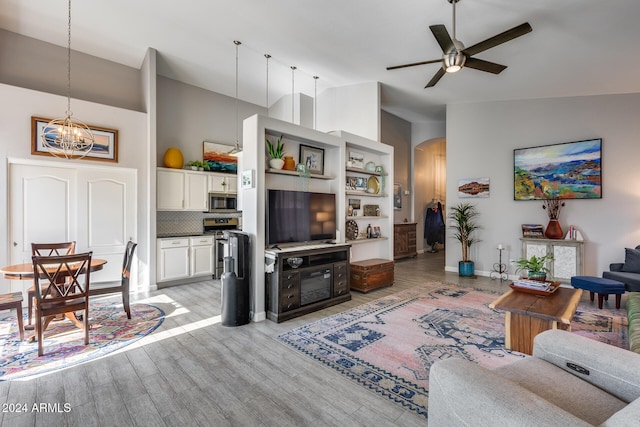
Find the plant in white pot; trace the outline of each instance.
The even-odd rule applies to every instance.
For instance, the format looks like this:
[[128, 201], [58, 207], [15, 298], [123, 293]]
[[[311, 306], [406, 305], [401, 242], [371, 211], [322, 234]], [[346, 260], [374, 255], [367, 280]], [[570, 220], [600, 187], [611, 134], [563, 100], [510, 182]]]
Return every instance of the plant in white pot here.
[[467, 203], [461, 203], [452, 207], [448, 217], [451, 221], [450, 229], [454, 231], [453, 237], [461, 244], [462, 259], [459, 263], [459, 276], [474, 276], [475, 273], [474, 262], [469, 259], [469, 251], [472, 244], [479, 241], [474, 235], [476, 231], [481, 228], [476, 221], [479, 214], [474, 205]]
[[284, 165], [284, 155], [285, 153], [284, 148], [284, 144], [281, 142], [283, 137], [282, 135], [281, 137], [277, 139], [275, 144], [265, 138], [267, 147], [267, 150], [270, 157], [269, 166], [274, 169], [282, 169]]

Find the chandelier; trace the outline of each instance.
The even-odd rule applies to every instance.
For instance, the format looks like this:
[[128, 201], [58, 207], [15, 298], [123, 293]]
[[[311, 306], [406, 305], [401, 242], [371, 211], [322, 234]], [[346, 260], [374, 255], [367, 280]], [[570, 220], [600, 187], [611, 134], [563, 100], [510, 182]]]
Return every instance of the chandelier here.
[[44, 146], [50, 154], [56, 157], [71, 159], [80, 159], [84, 157], [92, 150], [94, 143], [94, 135], [88, 126], [79, 120], [72, 118], [73, 114], [71, 110], [71, 0], [68, 0], [68, 27], [67, 50], [67, 108], [65, 118], [53, 120], [46, 125], [43, 130], [41, 136]]

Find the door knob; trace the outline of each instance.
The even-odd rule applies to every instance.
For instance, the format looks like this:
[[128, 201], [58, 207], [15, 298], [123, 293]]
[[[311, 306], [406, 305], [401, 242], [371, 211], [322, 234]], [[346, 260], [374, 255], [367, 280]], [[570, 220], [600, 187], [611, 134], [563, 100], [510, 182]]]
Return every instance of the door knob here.
[[14, 247], [18, 246], [18, 243], [14, 241], [13, 244]]

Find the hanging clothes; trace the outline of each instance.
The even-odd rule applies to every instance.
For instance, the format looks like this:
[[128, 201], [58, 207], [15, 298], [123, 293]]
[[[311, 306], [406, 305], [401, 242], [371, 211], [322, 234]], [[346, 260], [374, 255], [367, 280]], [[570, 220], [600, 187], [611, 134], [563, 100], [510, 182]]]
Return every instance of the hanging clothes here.
[[431, 252], [437, 252], [436, 247], [436, 243], [444, 243], [445, 231], [445, 225], [442, 210], [442, 204], [433, 200], [427, 205], [425, 217], [424, 236], [426, 240], [427, 244], [431, 246]]

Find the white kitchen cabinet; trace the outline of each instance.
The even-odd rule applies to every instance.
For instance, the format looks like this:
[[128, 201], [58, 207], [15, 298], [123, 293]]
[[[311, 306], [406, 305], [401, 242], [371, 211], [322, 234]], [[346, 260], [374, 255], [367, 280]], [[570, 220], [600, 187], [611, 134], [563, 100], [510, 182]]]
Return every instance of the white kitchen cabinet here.
[[186, 175], [186, 185], [185, 192], [186, 196], [185, 201], [185, 210], [191, 210], [203, 212], [208, 210], [208, 206], [207, 175], [199, 173], [187, 172]]
[[209, 275], [213, 275], [214, 271], [214, 259], [213, 254], [214, 246], [214, 241], [213, 237], [207, 237], [194, 237], [190, 238], [190, 253], [191, 257], [190, 262], [190, 276]]
[[190, 276], [189, 261], [189, 238], [178, 238], [174, 239], [158, 239], [158, 263], [157, 282], [186, 278]]
[[543, 256], [549, 253], [553, 255], [554, 259], [549, 263], [550, 275], [553, 279], [565, 283], [569, 283], [572, 276], [583, 275], [583, 248], [584, 242], [576, 240], [549, 239], [531, 238], [521, 238], [522, 244], [522, 256], [528, 259], [534, 255], [538, 257]]
[[208, 190], [209, 192], [237, 194], [237, 175], [233, 174], [226, 174], [211, 172], [212, 173], [207, 173], [208, 177]]
[[157, 173], [157, 209], [161, 211], [185, 210], [194, 211], [206, 211], [208, 208], [208, 188], [207, 175], [203, 173], [180, 170], [162, 168], [158, 168]]
[[214, 242], [213, 236], [191, 236], [193, 237], [170, 238], [160, 238], [157, 242], [157, 282], [170, 281], [189, 278], [200, 276], [209, 276], [213, 275], [214, 269], [214, 258], [213, 254]]

